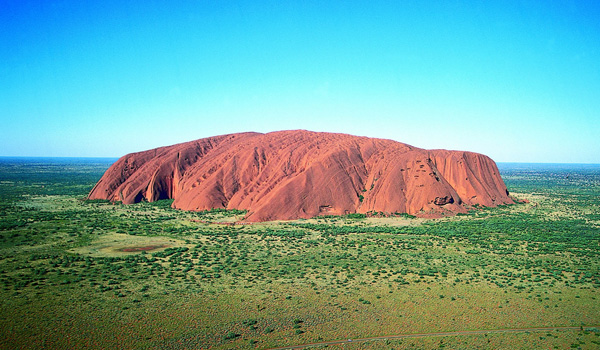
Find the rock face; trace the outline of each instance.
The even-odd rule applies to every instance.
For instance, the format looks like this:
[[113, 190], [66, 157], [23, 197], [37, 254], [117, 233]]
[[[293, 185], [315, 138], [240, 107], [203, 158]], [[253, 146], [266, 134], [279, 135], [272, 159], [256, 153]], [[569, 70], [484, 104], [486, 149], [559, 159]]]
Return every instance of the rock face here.
[[406, 213], [424, 216], [435, 216], [463, 212], [471, 205], [493, 206], [513, 203], [494, 161], [483, 155], [464, 151], [425, 150], [394, 141], [331, 133], [324, 133], [296, 130], [267, 133], [242, 133], [218, 136], [126, 155], [111, 166], [89, 194], [89, 199], [106, 199], [127, 204], [173, 198], [173, 207], [186, 210], [203, 210], [221, 208], [248, 210], [246, 221], [286, 220], [318, 216], [369, 212]]

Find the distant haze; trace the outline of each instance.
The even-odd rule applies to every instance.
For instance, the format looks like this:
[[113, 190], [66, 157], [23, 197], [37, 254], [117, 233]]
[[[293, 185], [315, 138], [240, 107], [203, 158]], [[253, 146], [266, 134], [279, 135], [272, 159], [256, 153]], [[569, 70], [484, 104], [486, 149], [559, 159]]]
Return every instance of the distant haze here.
[[111, 157], [210, 136], [247, 131], [265, 132], [293, 129], [336, 132], [395, 140], [422, 148], [465, 150], [484, 154], [499, 162], [600, 163], [600, 3], [591, 1], [513, 3], [469, 1], [431, 2], [319, 2], [245, 1], [235, 2], [184, 1], [182, 5], [168, 2], [12, 1], [0, 2], [0, 119], [0, 156], [56, 156]]

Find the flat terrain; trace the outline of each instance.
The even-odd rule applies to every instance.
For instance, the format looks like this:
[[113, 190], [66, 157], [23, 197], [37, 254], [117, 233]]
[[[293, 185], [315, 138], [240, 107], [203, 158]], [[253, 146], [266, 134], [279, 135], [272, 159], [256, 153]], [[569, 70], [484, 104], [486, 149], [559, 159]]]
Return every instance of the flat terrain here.
[[[500, 170], [513, 196], [529, 202], [495, 208], [473, 208], [469, 214], [434, 220], [378, 215], [367, 218], [360, 215], [246, 225], [232, 224], [243, 218], [244, 212], [216, 210], [197, 213], [170, 209], [170, 201], [124, 205], [83, 199], [111, 162], [103, 160], [55, 160], [1, 159], [0, 168], [0, 347], [5, 349], [74, 348], [135, 348], [196, 349], [271, 348], [346, 340], [334, 347], [351, 349], [564, 348], [597, 349], [600, 345], [600, 272], [600, 166], [555, 166], [500, 165]], [[380, 337], [425, 333], [419, 337]], [[347, 339], [373, 338], [357, 343]]]

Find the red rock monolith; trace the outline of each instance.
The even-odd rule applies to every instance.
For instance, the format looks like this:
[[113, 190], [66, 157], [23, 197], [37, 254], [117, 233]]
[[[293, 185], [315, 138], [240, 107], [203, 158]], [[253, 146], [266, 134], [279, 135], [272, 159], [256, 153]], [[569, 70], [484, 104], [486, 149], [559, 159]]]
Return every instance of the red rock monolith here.
[[341, 134], [295, 130], [266, 133], [241, 133], [217, 136], [131, 154], [124, 156], [111, 166], [89, 194], [89, 199], [106, 199], [127, 204], [173, 198], [173, 208], [196, 211], [218, 208], [248, 210], [245, 221], [288, 220], [318, 216], [368, 212], [405, 213], [430, 217], [465, 212], [472, 205], [493, 206], [513, 203], [496, 165], [489, 157], [472, 152], [422, 149], [394, 141]]

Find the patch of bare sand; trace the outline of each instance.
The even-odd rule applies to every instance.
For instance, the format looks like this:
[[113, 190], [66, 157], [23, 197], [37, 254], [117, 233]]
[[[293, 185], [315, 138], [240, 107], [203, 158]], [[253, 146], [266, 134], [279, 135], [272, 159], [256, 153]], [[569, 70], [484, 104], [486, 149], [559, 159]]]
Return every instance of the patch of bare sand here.
[[151, 252], [161, 251], [171, 247], [179, 247], [186, 246], [185, 242], [176, 239], [165, 237], [158, 237], [138, 236], [116, 233], [105, 234], [88, 246], [80, 247], [69, 250], [70, 252], [87, 256], [101, 257], [104, 256], [123, 256], [142, 253], [142, 251]]

